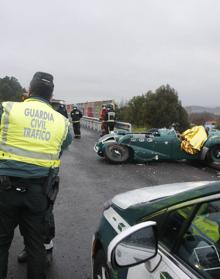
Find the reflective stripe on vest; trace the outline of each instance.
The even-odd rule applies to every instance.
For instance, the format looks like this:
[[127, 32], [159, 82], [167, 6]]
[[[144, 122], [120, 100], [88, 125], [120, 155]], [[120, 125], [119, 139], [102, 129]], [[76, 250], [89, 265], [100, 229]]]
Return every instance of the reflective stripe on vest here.
[[6, 159], [7, 160], [15, 160], [45, 167], [58, 167], [60, 164], [59, 155], [61, 150], [61, 146], [67, 134], [68, 130], [69, 121], [59, 113], [54, 110], [50, 105], [37, 99], [31, 99], [31, 98], [22, 103], [10, 102], [6, 102], [2, 103], [3, 109], [2, 120], [0, 132], [0, 160]]
[[8, 102], [7, 104], [6, 102], [5, 111], [5, 115], [3, 112], [2, 119], [2, 127], [3, 125], [2, 132], [2, 143], [5, 144], [7, 140], [7, 134], [9, 123], [9, 114], [12, 108], [14, 103], [12, 102]]
[[4, 152], [12, 153], [17, 155], [20, 156], [28, 157], [31, 156], [31, 158], [47, 160], [57, 160], [59, 156], [59, 154], [46, 154], [38, 153], [33, 151], [29, 151], [16, 147], [9, 146], [1, 144], [0, 145], [0, 150]]
[[110, 122], [114, 122], [115, 116], [115, 112], [109, 111], [107, 114], [107, 121]]

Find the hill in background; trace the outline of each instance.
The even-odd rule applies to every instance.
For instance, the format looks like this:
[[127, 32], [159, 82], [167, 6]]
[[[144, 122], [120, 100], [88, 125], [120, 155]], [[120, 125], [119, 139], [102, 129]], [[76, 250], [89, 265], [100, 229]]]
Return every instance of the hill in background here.
[[220, 107], [211, 107], [195, 106], [187, 106], [185, 107], [184, 107], [189, 114], [194, 113], [201, 113], [206, 112], [218, 115], [220, 115]]

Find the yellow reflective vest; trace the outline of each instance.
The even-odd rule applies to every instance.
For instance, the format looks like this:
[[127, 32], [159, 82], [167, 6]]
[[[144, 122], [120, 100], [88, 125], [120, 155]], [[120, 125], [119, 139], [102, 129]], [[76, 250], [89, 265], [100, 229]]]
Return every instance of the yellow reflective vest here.
[[43, 167], [50, 168], [59, 167], [60, 163], [59, 157], [62, 143], [66, 137], [68, 130], [69, 121], [59, 113], [54, 110], [50, 105], [45, 102], [38, 99], [30, 98], [22, 102], [2, 102], [3, 112], [1, 120], [0, 133], [0, 160], [13, 160], [32, 164]]
[[215, 243], [219, 240], [219, 226], [217, 222], [208, 218], [208, 214], [206, 215], [197, 216], [193, 222], [193, 226], [194, 225], [192, 228], [193, 232], [193, 235], [200, 235], [202, 234], [207, 237]]

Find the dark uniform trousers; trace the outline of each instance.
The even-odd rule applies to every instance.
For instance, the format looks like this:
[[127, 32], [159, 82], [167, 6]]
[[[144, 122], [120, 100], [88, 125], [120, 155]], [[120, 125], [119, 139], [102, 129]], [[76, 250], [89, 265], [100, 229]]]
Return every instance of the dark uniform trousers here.
[[75, 136], [80, 136], [81, 135], [80, 126], [80, 121], [76, 121], [74, 122], [73, 120], [73, 128]]
[[114, 121], [108, 121], [108, 128], [110, 132], [114, 130], [114, 125], [115, 125]]
[[108, 125], [107, 121], [102, 121], [101, 124], [101, 136], [103, 136], [109, 133], [108, 129]]
[[[45, 235], [45, 218], [48, 205], [47, 198], [43, 190], [44, 179], [25, 179], [13, 178], [12, 181], [13, 186], [12, 189], [0, 189], [0, 279], [5, 279], [7, 276], [8, 252], [13, 238], [15, 226], [19, 225], [21, 231], [24, 237], [24, 240], [28, 255], [27, 272], [27, 279], [46, 279], [46, 252], [44, 247]], [[23, 185], [26, 184], [27, 191], [19, 191], [19, 185]], [[14, 185], [17, 185], [17, 191]]]
[[110, 132], [114, 130], [114, 125], [116, 124], [112, 121], [102, 121], [101, 126], [101, 132], [102, 132], [101, 136], [103, 136], [110, 133]]

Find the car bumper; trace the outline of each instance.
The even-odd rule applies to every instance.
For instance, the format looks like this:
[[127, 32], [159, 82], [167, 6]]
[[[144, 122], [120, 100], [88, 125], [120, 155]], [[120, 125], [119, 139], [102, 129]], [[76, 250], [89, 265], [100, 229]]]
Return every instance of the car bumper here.
[[99, 149], [97, 145], [98, 144], [95, 144], [94, 149], [95, 152], [98, 153]]
[[95, 144], [94, 149], [94, 150], [99, 156], [103, 157], [104, 155], [103, 156], [103, 152], [98, 145], [97, 147], [97, 144]]

